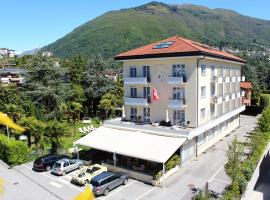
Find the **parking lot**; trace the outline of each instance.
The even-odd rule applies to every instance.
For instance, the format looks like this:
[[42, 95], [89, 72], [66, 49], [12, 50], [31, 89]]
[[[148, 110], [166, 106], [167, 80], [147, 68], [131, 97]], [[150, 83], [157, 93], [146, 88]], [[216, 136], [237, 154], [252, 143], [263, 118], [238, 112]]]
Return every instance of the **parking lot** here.
[[[48, 172], [37, 172], [32, 170], [33, 163], [31, 162], [16, 167], [15, 169], [22, 174], [33, 181], [37, 183], [42, 187], [47, 189], [51, 192], [55, 194], [58, 199], [72, 199], [79, 193], [84, 190], [84, 186], [78, 186], [71, 183], [70, 182], [73, 174], [77, 172], [76, 170], [63, 176], [56, 176]], [[155, 189], [157, 190], [160, 189], [133, 179], [129, 179], [128, 184], [119, 187], [110, 192], [108, 196], [101, 196], [96, 199], [104, 199], [108, 200], [113, 199], [120, 199], [137, 200], [141, 199], [150, 192]]]
[[[164, 188], [152, 186], [136, 180], [130, 179], [127, 184], [119, 187], [110, 192], [108, 196], [97, 197], [97, 199], [116, 200], [144, 200], [153, 199], [162, 200], [166, 199], [189, 200], [193, 195], [192, 188], [195, 187], [203, 188], [208, 181], [209, 183], [209, 189], [221, 193], [230, 182], [224, 170], [224, 165], [226, 162], [226, 149], [236, 135], [240, 140], [244, 140], [246, 135], [255, 127], [257, 121], [257, 117], [245, 116], [241, 116], [241, 126], [235, 131], [229, 134], [215, 144], [202, 154], [183, 167], [175, 174], [165, 181]], [[25, 192], [31, 192], [33, 193], [39, 189], [41, 192], [49, 194], [47, 199], [53, 200], [60, 199], [66, 200], [72, 199], [79, 193], [84, 190], [84, 188], [70, 183], [71, 177], [76, 171], [69, 173], [64, 176], [57, 176], [53, 175], [49, 172], [36, 172], [32, 170], [33, 163], [31, 162], [9, 169], [9, 171], [14, 170], [26, 179], [28, 179], [28, 183], [23, 190]], [[5, 176], [0, 170], [0, 176], [7, 180], [15, 182], [16, 180], [11, 179], [9, 175]], [[2, 198], [9, 200], [22, 199], [20, 198]], [[20, 184], [25, 184], [25, 180], [20, 182]], [[35, 190], [28, 187], [38, 187]], [[14, 187], [14, 183], [10, 183], [11, 187]], [[38, 199], [35, 195], [34, 199]], [[8, 192], [9, 188], [5, 191]], [[16, 192], [14, 189], [12, 192]]]

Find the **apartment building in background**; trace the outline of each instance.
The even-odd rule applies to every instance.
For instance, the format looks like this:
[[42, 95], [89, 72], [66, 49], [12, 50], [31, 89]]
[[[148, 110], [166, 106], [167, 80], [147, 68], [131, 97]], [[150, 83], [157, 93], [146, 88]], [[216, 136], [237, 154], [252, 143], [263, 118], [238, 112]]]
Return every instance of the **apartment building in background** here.
[[[181, 164], [183, 165], [204, 151], [227, 134], [237, 128], [240, 124], [239, 114], [246, 108], [242, 104], [241, 96], [245, 94], [240, 92], [241, 72], [241, 66], [245, 61], [233, 55], [197, 42], [176, 36], [157, 42], [117, 55], [115, 59], [123, 62], [124, 96], [123, 117], [106, 121], [103, 126], [94, 133], [79, 140], [76, 144], [87, 146], [105, 151], [113, 152], [117, 154], [164, 164], [176, 151], [181, 155]], [[105, 142], [106, 138], [110, 138], [109, 142], [118, 140], [117, 146], [113, 147]], [[103, 144], [98, 140], [104, 136]]]
[[5, 48], [0, 48], [0, 58], [8, 57], [12, 58], [15, 57], [15, 50], [13, 50]]

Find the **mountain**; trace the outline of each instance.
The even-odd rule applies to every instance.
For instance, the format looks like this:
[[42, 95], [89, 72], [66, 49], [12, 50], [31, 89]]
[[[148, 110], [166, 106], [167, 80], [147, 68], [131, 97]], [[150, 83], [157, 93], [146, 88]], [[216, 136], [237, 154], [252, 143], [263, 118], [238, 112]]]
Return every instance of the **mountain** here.
[[41, 48], [33, 48], [35, 49], [28, 50], [23, 52], [18, 55], [20, 57], [24, 56], [25, 55], [36, 55], [39, 51]]
[[78, 27], [64, 37], [49, 45], [44, 47], [41, 51], [51, 51], [55, 55], [60, 57], [67, 58], [79, 54], [89, 56], [100, 53], [106, 58], [112, 57], [118, 53], [155, 41], [176, 35], [201, 42], [218, 46], [220, 42], [234, 46], [246, 46], [252, 43], [261, 44], [265, 46], [270, 46], [270, 21], [263, 20], [245, 16], [230, 10], [222, 9], [212, 9], [205, 7], [187, 4], [179, 5], [169, 5], [157, 2], [152, 2], [138, 7], [108, 12]]

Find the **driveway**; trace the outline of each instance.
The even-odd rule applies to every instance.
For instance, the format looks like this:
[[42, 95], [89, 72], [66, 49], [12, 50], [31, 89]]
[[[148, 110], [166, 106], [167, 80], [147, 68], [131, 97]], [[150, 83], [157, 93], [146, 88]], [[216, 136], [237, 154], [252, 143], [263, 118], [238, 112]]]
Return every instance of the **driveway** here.
[[[139, 181], [130, 179], [127, 185], [118, 187], [118, 188], [110, 192], [108, 196], [104, 197], [99, 197], [96, 199], [117, 200], [147, 200], [151, 199], [156, 200], [165, 200], [163, 199], [178, 200], [182, 199], [185, 200], [191, 199], [193, 195], [191, 188], [194, 187], [198, 187], [203, 188], [209, 181], [209, 189], [221, 193], [230, 182], [224, 170], [224, 164], [227, 162], [226, 153], [228, 146], [232, 141], [235, 136], [237, 136], [239, 140], [244, 140], [246, 135], [255, 127], [257, 121], [257, 117], [246, 116], [242, 115], [240, 118], [241, 122], [241, 126], [236, 130], [226, 136], [198, 157], [187, 164], [183, 167], [175, 174], [165, 181], [164, 188], [156, 187], [143, 183]], [[10, 180], [6, 184], [5, 195], [3, 199], [9, 200], [26, 199], [43, 199], [47, 200], [56, 199], [73, 199], [74, 196], [84, 189], [83, 187], [79, 187], [69, 183], [72, 173], [62, 177], [58, 177], [53, 175], [48, 172], [44, 172], [38, 173], [31, 170], [32, 163], [28, 163], [23, 165], [18, 166], [13, 169], [6, 169], [3, 172], [0, 166], [0, 176], [6, 180]], [[19, 194], [23, 192], [25, 199]], [[15, 181], [19, 182], [16, 186], [14, 185]], [[20, 190], [15, 189], [20, 186]], [[17, 180], [17, 176], [20, 178]]]

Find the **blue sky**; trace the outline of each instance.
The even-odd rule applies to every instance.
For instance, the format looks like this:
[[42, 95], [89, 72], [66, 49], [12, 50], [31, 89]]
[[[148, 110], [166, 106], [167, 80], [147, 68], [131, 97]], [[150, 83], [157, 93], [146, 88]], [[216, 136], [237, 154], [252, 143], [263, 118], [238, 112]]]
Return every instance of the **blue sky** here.
[[[40, 47], [55, 41], [71, 31], [78, 26], [108, 11], [137, 6], [150, 2], [149, 0], [91, 0], [39, 0], [0, 0], [0, 11], [2, 19], [0, 25], [0, 47], [5, 47], [14, 49], [18, 52]], [[270, 0], [199, 0], [159, 0], [162, 2], [172, 4], [181, 4], [186, 3], [204, 5], [213, 8], [225, 8], [234, 10], [242, 14], [254, 17], [270, 20], [270, 11], [269, 13], [270, 4]]]

